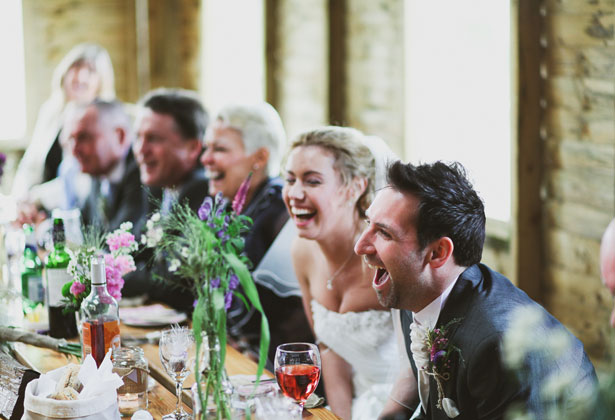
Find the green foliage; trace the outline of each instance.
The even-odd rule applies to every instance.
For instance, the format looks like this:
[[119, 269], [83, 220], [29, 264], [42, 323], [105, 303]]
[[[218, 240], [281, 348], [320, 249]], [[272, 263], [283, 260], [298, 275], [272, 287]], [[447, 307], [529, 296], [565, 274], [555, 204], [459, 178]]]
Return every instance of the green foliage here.
[[[192, 324], [198, 354], [202, 353], [204, 335], [212, 340], [216, 337], [219, 343], [218, 354], [210, 357], [203, 389], [199, 388], [199, 397], [205, 410], [210, 395], [216, 403], [218, 418], [230, 418], [230, 397], [223, 391], [224, 372], [223, 368], [226, 354], [226, 313], [234, 295], [260, 312], [262, 316], [260, 348], [257, 378], [261, 376], [265, 366], [270, 339], [269, 327], [251, 275], [248, 269], [250, 262], [243, 253], [244, 245], [242, 235], [250, 229], [252, 222], [250, 218], [228, 209], [226, 200], [219, 194], [215, 199], [206, 198], [198, 213], [194, 213], [187, 204], [175, 204], [168, 216], [162, 218], [156, 213], [148, 222], [144, 241], [150, 246], [154, 245], [155, 258], [168, 261], [168, 270], [173, 273], [176, 281], [189, 281], [188, 286], [197, 298], [192, 320]], [[203, 383], [202, 369], [198, 356], [195, 371], [197, 383]]]

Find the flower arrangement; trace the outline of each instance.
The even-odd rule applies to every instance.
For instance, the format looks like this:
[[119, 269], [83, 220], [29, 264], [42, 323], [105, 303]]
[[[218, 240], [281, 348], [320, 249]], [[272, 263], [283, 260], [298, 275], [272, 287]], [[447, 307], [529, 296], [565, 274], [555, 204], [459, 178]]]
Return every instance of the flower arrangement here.
[[460, 349], [452, 344], [447, 336], [452, 326], [460, 322], [462, 319], [456, 318], [445, 325], [438, 328], [430, 329], [426, 329], [420, 342], [414, 345], [414, 341], [418, 334], [413, 334], [413, 342], [412, 351], [417, 363], [417, 367], [428, 375], [434, 377], [437, 385], [438, 395], [437, 408], [444, 410], [448, 417], [452, 418], [458, 416], [459, 412], [454, 401], [445, 397], [444, 392], [443, 382], [450, 379], [451, 357], [456, 352], [463, 362]]
[[574, 368], [575, 362], [569, 364], [567, 369], [553, 372], [545, 376], [540, 372], [533, 372], [528, 369], [526, 363], [530, 356], [563, 363], [569, 348], [574, 345], [571, 337], [563, 327], [548, 327], [544, 312], [533, 306], [519, 307], [511, 316], [509, 326], [503, 339], [502, 354], [504, 364], [511, 372], [515, 372], [520, 380], [540, 386], [540, 412], [531, 411], [523, 404], [512, 406], [506, 417], [515, 420], [533, 420], [538, 418], [548, 420], [565, 419], [569, 420], [600, 419], [612, 419], [615, 408], [615, 374], [608, 372], [600, 379], [597, 389], [586, 384], [579, 384], [578, 371]]
[[117, 300], [121, 300], [121, 293], [124, 283], [123, 276], [136, 269], [135, 263], [131, 254], [138, 248], [134, 235], [130, 232], [133, 226], [131, 222], [125, 222], [119, 228], [109, 234], [103, 239], [102, 234], [95, 228], [84, 234], [84, 245], [74, 251], [66, 249], [70, 256], [70, 261], [67, 269], [72, 277], [72, 281], [65, 284], [62, 290], [66, 312], [76, 311], [80, 308], [82, 300], [89, 295], [91, 290], [90, 265], [91, 258], [102, 250], [106, 242], [109, 252], [104, 254], [106, 279], [108, 292]]
[[[265, 365], [270, 338], [267, 320], [263, 311], [254, 282], [248, 269], [249, 261], [243, 253], [244, 245], [242, 234], [249, 230], [252, 222], [250, 218], [241, 214], [244, 205], [251, 176], [249, 175], [238, 191], [231, 205], [219, 192], [213, 199], [207, 196], [196, 213], [185, 204], [175, 204], [168, 216], [162, 217], [156, 212], [147, 223], [143, 241], [149, 246], [155, 246], [154, 256], [168, 261], [168, 270], [176, 275], [164, 279], [186, 285], [186, 280], [190, 280], [189, 285], [196, 298], [192, 321], [197, 353], [195, 373], [198, 393], [201, 407], [209, 407], [208, 401], [215, 403], [217, 418], [230, 418], [230, 397], [226, 392], [224, 364], [226, 352], [226, 313], [234, 296], [238, 297], [247, 305], [251, 305], [262, 314], [258, 370], [255, 377], [260, 378]], [[199, 364], [204, 361], [209, 364], [204, 368]], [[204, 345], [208, 354], [202, 352]], [[207, 371], [206, 379], [201, 373]]]

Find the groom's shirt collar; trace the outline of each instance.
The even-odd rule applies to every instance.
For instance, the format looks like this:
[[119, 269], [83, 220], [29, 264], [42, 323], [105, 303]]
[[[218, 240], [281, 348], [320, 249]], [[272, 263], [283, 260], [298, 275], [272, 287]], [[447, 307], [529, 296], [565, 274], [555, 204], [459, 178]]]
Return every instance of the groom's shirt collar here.
[[452, 290], [458, 279], [457, 278], [444, 290], [442, 294], [435, 299], [423, 309], [416, 313], [413, 312], [413, 318], [426, 328], [433, 329], [435, 326], [442, 308], [446, 302]]

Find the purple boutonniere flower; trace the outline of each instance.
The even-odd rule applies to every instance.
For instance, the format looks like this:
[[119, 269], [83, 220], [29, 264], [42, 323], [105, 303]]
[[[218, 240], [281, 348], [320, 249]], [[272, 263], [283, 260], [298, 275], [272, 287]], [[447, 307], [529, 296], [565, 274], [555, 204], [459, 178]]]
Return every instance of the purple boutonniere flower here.
[[443, 391], [443, 382], [449, 380], [451, 376], [450, 370], [452, 355], [456, 353], [461, 357], [460, 349], [450, 342], [448, 335], [452, 326], [460, 322], [462, 319], [454, 319], [444, 326], [431, 330], [427, 330], [427, 335], [425, 339], [426, 348], [429, 349], [429, 361], [428, 365], [422, 368], [427, 374], [433, 377], [438, 385], [438, 400], [436, 404], [437, 408], [444, 410], [448, 417], [452, 418], [457, 416], [459, 412], [454, 401], [449, 398], [445, 398]]

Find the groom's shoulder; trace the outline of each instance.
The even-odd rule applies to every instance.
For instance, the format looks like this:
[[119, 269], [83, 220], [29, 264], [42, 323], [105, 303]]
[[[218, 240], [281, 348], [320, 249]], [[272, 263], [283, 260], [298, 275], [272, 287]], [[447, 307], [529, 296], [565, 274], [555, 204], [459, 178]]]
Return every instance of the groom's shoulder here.
[[489, 338], [496, 341], [502, 338], [509, 325], [511, 318], [520, 307], [532, 307], [546, 315], [553, 324], [559, 323], [541, 305], [533, 300], [523, 291], [514, 285], [507, 277], [483, 264], [477, 264], [467, 269], [460, 277], [442, 311], [449, 312], [449, 316], [462, 319], [462, 330], [468, 329], [472, 331], [472, 341], [475, 345]]

